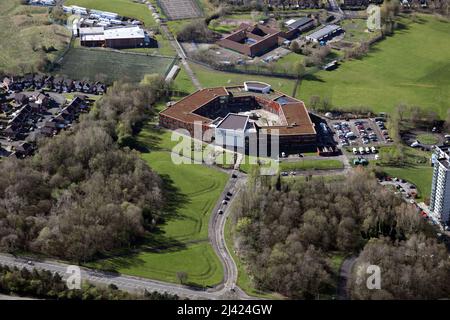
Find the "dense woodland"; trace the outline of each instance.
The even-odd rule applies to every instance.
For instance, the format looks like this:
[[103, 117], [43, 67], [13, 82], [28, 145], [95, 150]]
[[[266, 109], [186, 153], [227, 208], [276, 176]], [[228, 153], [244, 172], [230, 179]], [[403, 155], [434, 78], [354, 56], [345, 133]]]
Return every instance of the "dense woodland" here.
[[[239, 197], [234, 208], [234, 216], [236, 227], [236, 242], [239, 253], [245, 260], [258, 288], [278, 292], [291, 298], [300, 298], [313, 299], [319, 294], [327, 291], [335, 280], [329, 258], [338, 251], [345, 255], [357, 254], [362, 250], [360, 261], [365, 261], [373, 255], [377, 255], [377, 261], [386, 266], [396, 262], [388, 262], [388, 256], [383, 254], [383, 247], [389, 248], [389, 253], [400, 263], [405, 265], [420, 258], [421, 252], [412, 250], [407, 252], [401, 249], [414, 242], [416, 246], [423, 246], [424, 251], [435, 255], [433, 264], [421, 264], [422, 269], [409, 273], [409, 281], [402, 286], [395, 288], [394, 279], [402, 277], [398, 268], [389, 270], [392, 277], [383, 277], [384, 297], [405, 298], [415, 298], [414, 294], [420, 291], [423, 298], [449, 297], [450, 267], [444, 246], [432, 240], [433, 232], [432, 227], [424, 221], [412, 206], [404, 202], [390, 191], [380, 186], [370, 173], [358, 172], [341, 181], [312, 180], [307, 182], [287, 183], [279, 179], [275, 182], [267, 182], [265, 177], [260, 178], [256, 175]], [[423, 273], [433, 272], [435, 276], [426, 276], [427, 285], [436, 289], [432, 295], [417, 282]], [[371, 294], [363, 292], [357, 287], [353, 287], [354, 298], [365, 298]], [[383, 241], [371, 241], [382, 237]]]
[[100, 254], [104, 254], [118, 248], [127, 247], [137, 243], [147, 232], [151, 232], [162, 217], [161, 208], [164, 202], [161, 192], [161, 179], [139, 157], [138, 153], [125, 147], [120, 148], [118, 142], [124, 144], [148, 114], [152, 112], [150, 107], [164, 90], [160, 77], [153, 77], [141, 85], [115, 84], [104, 98], [99, 101], [91, 113], [81, 118], [79, 124], [53, 138], [41, 141], [37, 154], [33, 157], [23, 160], [8, 158], [0, 163], [0, 244], [0, 250], [9, 252], [22, 251], [36, 252], [81, 262], [89, 260]]
[[42, 299], [75, 300], [134, 300], [138, 299], [155, 300], [177, 300], [179, 296], [167, 294], [160, 294], [157, 292], [146, 292], [143, 296], [129, 293], [118, 289], [115, 285], [97, 287], [89, 283], [83, 283], [80, 289], [73, 290], [69, 290], [59, 274], [48, 271], [34, 269], [31, 271], [25, 268], [21, 269], [0, 265], [0, 293], [11, 295], [15, 295], [24, 296]]

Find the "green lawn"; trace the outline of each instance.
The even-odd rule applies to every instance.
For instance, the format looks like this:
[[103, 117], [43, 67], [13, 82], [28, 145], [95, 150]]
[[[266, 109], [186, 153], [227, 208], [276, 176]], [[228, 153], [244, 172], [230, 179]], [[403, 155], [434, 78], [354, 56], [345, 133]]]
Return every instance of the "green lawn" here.
[[95, 262], [94, 267], [116, 270], [121, 273], [145, 277], [177, 283], [176, 272], [181, 271], [187, 272], [189, 282], [201, 286], [210, 286], [220, 283], [223, 277], [223, 267], [208, 241], [208, 225], [212, 210], [228, 179], [228, 175], [216, 169], [197, 164], [185, 164], [177, 165], [172, 162], [170, 150], [177, 142], [171, 140], [171, 132], [166, 130], [156, 131], [149, 126], [145, 126], [138, 138], [138, 146], [143, 149], [142, 157], [164, 180], [165, 189], [164, 194], [168, 196], [167, 215], [167, 220], [160, 228], [159, 232], [152, 234], [136, 254], [115, 257]]
[[67, 0], [65, 3], [66, 6], [72, 5], [76, 5], [87, 8], [101, 10], [118, 13], [119, 15], [123, 16], [137, 19], [143, 22], [146, 27], [157, 26], [151, 14], [151, 11], [143, 4], [137, 3], [131, 0]]
[[177, 91], [178, 90], [184, 92], [188, 94], [189, 94], [196, 91], [197, 89], [183, 66], [182, 65], [180, 71], [178, 74], [173, 83]]
[[344, 167], [343, 163], [341, 161], [332, 159], [319, 159], [315, 160], [307, 159], [296, 161], [289, 161], [291, 162], [284, 161], [277, 163], [272, 160], [267, 158], [250, 156], [246, 155], [241, 163], [240, 168], [241, 172], [249, 173], [252, 167], [258, 164], [263, 168], [277, 167], [278, 165], [280, 171], [303, 170], [325, 170], [340, 169]]
[[173, 48], [168, 40], [164, 38], [162, 34], [158, 34], [154, 36], [157, 41], [159, 47], [155, 48], [135, 48], [123, 49], [122, 51], [134, 52], [147, 54], [154, 55], [161, 55], [173, 57], [176, 56], [176, 52], [174, 48]]
[[434, 145], [438, 143], [439, 141], [437, 137], [435, 135], [431, 134], [421, 134], [416, 137], [419, 142], [426, 145]]
[[392, 112], [393, 108], [401, 102], [433, 110], [442, 117], [446, 115], [450, 99], [450, 41], [446, 41], [450, 32], [450, 22], [444, 22], [429, 16], [420, 16], [420, 22], [412, 22], [402, 19], [403, 27], [395, 32], [395, 35], [384, 40], [373, 46], [368, 55], [361, 59], [342, 63], [336, 71], [320, 71], [310, 78], [302, 81], [301, 87], [297, 92], [297, 96], [307, 102], [311, 96], [329, 97], [335, 106], [350, 108], [357, 106], [368, 106], [376, 112]]
[[157, 172], [165, 178], [167, 183], [170, 183], [176, 189], [169, 192], [180, 196], [181, 201], [174, 203], [178, 208], [175, 219], [170, 219], [168, 223], [163, 226], [162, 230], [167, 236], [180, 241], [186, 241], [203, 239], [207, 240], [207, 232], [210, 215], [216, 201], [223, 190], [229, 175], [214, 169], [197, 164], [186, 164], [176, 165], [172, 163], [170, 153], [163, 151], [154, 151], [142, 155], [143, 159]]
[[282, 162], [278, 165], [280, 165], [280, 170], [284, 171], [295, 170], [323, 170], [342, 169], [344, 166], [342, 162], [338, 160], [328, 159], [326, 160], [301, 160], [293, 162]]
[[203, 87], [209, 87], [222, 86], [243, 84], [244, 81], [255, 80], [265, 82], [271, 84], [273, 89], [278, 90], [289, 95], [292, 95], [295, 85], [295, 80], [270, 77], [249, 75], [216, 71], [208, 69], [199, 65], [192, 63], [190, 65]]

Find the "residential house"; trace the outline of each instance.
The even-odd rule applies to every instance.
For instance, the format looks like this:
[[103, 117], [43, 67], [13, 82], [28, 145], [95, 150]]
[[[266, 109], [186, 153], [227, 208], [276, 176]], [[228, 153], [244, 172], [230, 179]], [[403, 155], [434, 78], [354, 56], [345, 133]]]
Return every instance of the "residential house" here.
[[14, 100], [16, 103], [17, 104], [22, 105], [28, 103], [29, 99], [28, 96], [22, 93], [15, 93], [14, 96]]
[[73, 80], [69, 79], [65, 79], [63, 83], [63, 92], [67, 92], [69, 93], [73, 91], [75, 87], [74, 82]]

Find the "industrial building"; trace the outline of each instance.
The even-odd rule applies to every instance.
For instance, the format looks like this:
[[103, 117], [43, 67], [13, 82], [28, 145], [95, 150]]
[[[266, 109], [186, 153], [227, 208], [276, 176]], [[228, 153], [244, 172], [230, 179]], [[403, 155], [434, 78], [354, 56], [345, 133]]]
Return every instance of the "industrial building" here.
[[287, 30], [293, 31], [297, 33], [302, 33], [311, 29], [315, 27], [315, 22], [312, 18], [306, 17], [301, 17], [303, 18], [295, 19], [291, 19], [285, 22], [285, 26], [289, 29]]
[[142, 47], [151, 45], [155, 40], [150, 38], [144, 30], [137, 26], [129, 26], [127, 27], [117, 27], [113, 28], [95, 27], [91, 27], [79, 28], [78, 33], [80, 37], [80, 42], [82, 46], [91, 47], [105, 47], [118, 49]]
[[333, 25], [327, 25], [317, 31], [314, 32], [306, 36], [306, 40], [316, 42], [326, 42], [332, 39], [343, 32], [343, 30], [340, 26], [331, 24]]
[[430, 205], [429, 207], [430, 213], [434, 219], [444, 225], [448, 225], [450, 218], [450, 147], [436, 147], [432, 159], [432, 163], [434, 167], [432, 181]]
[[204, 141], [209, 142], [215, 141], [220, 145], [227, 148], [235, 148], [248, 147], [249, 140], [256, 139], [259, 147], [262, 136], [278, 138], [280, 150], [286, 152], [315, 148], [317, 139], [315, 127], [303, 102], [272, 89], [269, 84], [253, 81], [247, 81], [243, 85], [202, 89], [190, 95], [171, 105], [160, 113], [160, 126], [174, 130], [179, 129], [186, 129], [193, 137], [196, 130], [200, 130]]

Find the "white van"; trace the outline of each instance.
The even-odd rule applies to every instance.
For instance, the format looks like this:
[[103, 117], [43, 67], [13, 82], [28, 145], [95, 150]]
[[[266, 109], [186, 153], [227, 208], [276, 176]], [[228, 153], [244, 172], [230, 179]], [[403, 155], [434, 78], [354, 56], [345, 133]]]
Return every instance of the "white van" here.
[[349, 133], [348, 131], [345, 135], [345, 136], [347, 139], [350, 138], [355, 138], [356, 136], [351, 130]]
[[353, 154], [355, 154], [355, 156], [358, 152], [356, 148], [354, 146], [353, 150]]
[[359, 152], [360, 154], [364, 154], [364, 148], [363, 147], [359, 147]]

